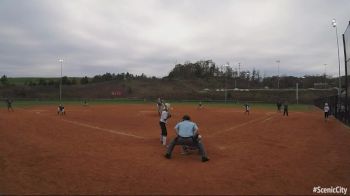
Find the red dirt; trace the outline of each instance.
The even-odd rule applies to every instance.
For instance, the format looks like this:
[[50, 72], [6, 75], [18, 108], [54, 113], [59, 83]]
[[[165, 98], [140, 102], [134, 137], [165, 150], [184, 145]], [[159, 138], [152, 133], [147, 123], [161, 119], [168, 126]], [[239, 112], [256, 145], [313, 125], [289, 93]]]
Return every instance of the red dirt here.
[[195, 106], [175, 105], [168, 126], [169, 138], [175, 137], [173, 127], [186, 112], [198, 125], [210, 158], [210, 162], [202, 163], [196, 153], [189, 155], [180, 155], [180, 147], [175, 147], [172, 159], [168, 160], [163, 157], [165, 148], [160, 145], [159, 138], [160, 130], [155, 105], [130, 104], [126, 105], [67, 106], [67, 116], [57, 116], [55, 106], [34, 107], [8, 112], [4, 109], [0, 110], [0, 194], [163, 194], [300, 194], [311, 194], [314, 186], [328, 187], [333, 186], [341, 186], [350, 188], [350, 130], [333, 118], [325, 122], [320, 110], [304, 112], [290, 112], [290, 117], [285, 117], [274, 111], [252, 110], [251, 115], [244, 115], [243, 109], [208, 107], [198, 111]]

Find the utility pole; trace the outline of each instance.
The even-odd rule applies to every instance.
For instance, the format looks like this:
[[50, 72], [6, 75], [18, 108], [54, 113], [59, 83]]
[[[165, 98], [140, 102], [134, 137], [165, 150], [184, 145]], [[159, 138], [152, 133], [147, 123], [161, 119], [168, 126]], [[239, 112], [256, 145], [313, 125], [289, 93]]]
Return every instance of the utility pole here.
[[60, 96], [59, 94], [60, 98], [59, 96], [60, 102], [62, 105], [62, 67], [63, 59], [59, 59], [59, 61], [61, 66], [61, 70], [60, 85]]
[[238, 63], [238, 76], [240, 79], [240, 69], [241, 63]]
[[338, 96], [338, 100], [340, 100], [341, 92], [341, 80], [340, 67], [340, 63], [339, 48], [339, 43], [338, 39], [337, 26], [336, 21], [334, 18], [332, 21], [332, 26], [335, 28], [336, 32], [337, 47], [338, 51], [337, 49], [338, 54], [337, 52], [338, 56], [338, 64], [339, 68], [338, 70], [339, 74], [338, 72], [339, 76], [338, 74], [339, 79]]
[[280, 60], [277, 60], [276, 62], [278, 65], [278, 74], [277, 87], [279, 90], [280, 77], [279, 70], [279, 66]]
[[296, 101], [298, 105], [299, 96], [298, 93], [298, 83], [296, 83]]
[[324, 64], [325, 68], [324, 77], [324, 87], [326, 90], [326, 68], [327, 64]]

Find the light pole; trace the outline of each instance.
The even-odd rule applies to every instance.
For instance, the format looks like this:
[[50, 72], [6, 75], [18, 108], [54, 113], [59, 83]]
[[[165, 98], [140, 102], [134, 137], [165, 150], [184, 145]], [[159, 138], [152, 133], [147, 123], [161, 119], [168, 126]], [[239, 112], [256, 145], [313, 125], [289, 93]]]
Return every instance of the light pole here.
[[279, 68], [280, 60], [277, 60], [276, 62], [278, 66], [278, 74], [277, 85], [278, 90], [279, 88], [280, 79], [279, 72]]
[[324, 87], [326, 90], [326, 68], [327, 64], [324, 64], [325, 68], [324, 77]]
[[234, 78], [235, 79], [234, 82], [235, 82], [234, 86], [235, 90], [237, 89], [236, 80], [237, 80], [238, 72], [237, 68], [235, 68], [236, 75], [235, 73]]
[[337, 46], [338, 58], [339, 74], [338, 72], [339, 76], [339, 84], [338, 95], [338, 99], [340, 99], [341, 91], [341, 84], [340, 69], [340, 64], [339, 49], [339, 44], [338, 37], [337, 28], [336, 19], [333, 19], [332, 21], [332, 25], [336, 30], [336, 34]]
[[60, 85], [60, 95], [59, 100], [60, 98], [60, 103], [62, 103], [62, 67], [63, 59], [59, 59], [59, 61], [61, 66], [61, 70]]
[[227, 102], [227, 80], [228, 70], [229, 64], [228, 63], [222, 66], [225, 67], [225, 72], [227, 73], [224, 74], [225, 80], [225, 105]]
[[299, 84], [297, 81], [296, 86], [296, 101], [298, 105], [299, 99]]
[[249, 85], [250, 81], [250, 72], [247, 72], [246, 74], [248, 87], [247, 89], [249, 89], [250, 83]]

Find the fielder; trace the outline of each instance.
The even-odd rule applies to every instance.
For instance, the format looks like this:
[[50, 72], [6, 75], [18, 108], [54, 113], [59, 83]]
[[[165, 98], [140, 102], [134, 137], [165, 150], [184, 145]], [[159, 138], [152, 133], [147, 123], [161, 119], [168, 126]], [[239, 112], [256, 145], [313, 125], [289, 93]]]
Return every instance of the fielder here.
[[203, 107], [202, 101], [200, 101], [198, 105], [197, 109], [202, 109]]
[[12, 102], [14, 102], [10, 99], [8, 99], [6, 100], [8, 111], [12, 110], [11, 111], [13, 112], [14, 111], [12, 107]]
[[287, 116], [288, 118], [288, 103], [286, 100], [283, 105], [283, 111], [284, 109], [283, 116]]
[[246, 103], [244, 104], [245, 110], [245, 114], [248, 114], [249, 116], [250, 112], [250, 107], [248, 103]]
[[65, 115], [65, 109], [63, 105], [61, 103], [58, 107], [57, 112], [58, 115]]

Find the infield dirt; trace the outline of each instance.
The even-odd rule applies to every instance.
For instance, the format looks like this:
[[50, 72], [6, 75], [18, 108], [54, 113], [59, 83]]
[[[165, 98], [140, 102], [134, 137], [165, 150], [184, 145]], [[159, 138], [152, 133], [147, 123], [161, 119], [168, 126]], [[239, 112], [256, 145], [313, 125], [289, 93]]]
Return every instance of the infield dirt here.
[[9, 112], [4, 109], [0, 109], [0, 194], [125, 194], [129, 195], [160, 194], [204, 194], [209, 195], [222, 194], [311, 194], [314, 186], [328, 187], [333, 186], [341, 186], [350, 188], [350, 130], [333, 118], [325, 122], [321, 111], [315, 108], [309, 111], [297, 112], [291, 109], [289, 118], [273, 110], [258, 110], [253, 108], [250, 115], [245, 115], [243, 109], [218, 107], [207, 107], [200, 110], [190, 105], [173, 105], [172, 116], [168, 123], [168, 138], [175, 138], [174, 127], [184, 114], [189, 114], [199, 127], [205, 147], [211, 160], [205, 163], [200, 162], [200, 156], [194, 152], [189, 155], [181, 155], [179, 146], [175, 147], [172, 160], [164, 159], [165, 147], [161, 146], [159, 139], [160, 132], [159, 117], [154, 104], [128, 104], [126, 105], [66, 106], [67, 116], [57, 116], [55, 106], [38, 106], [21, 109], [15, 108], [15, 112]]

